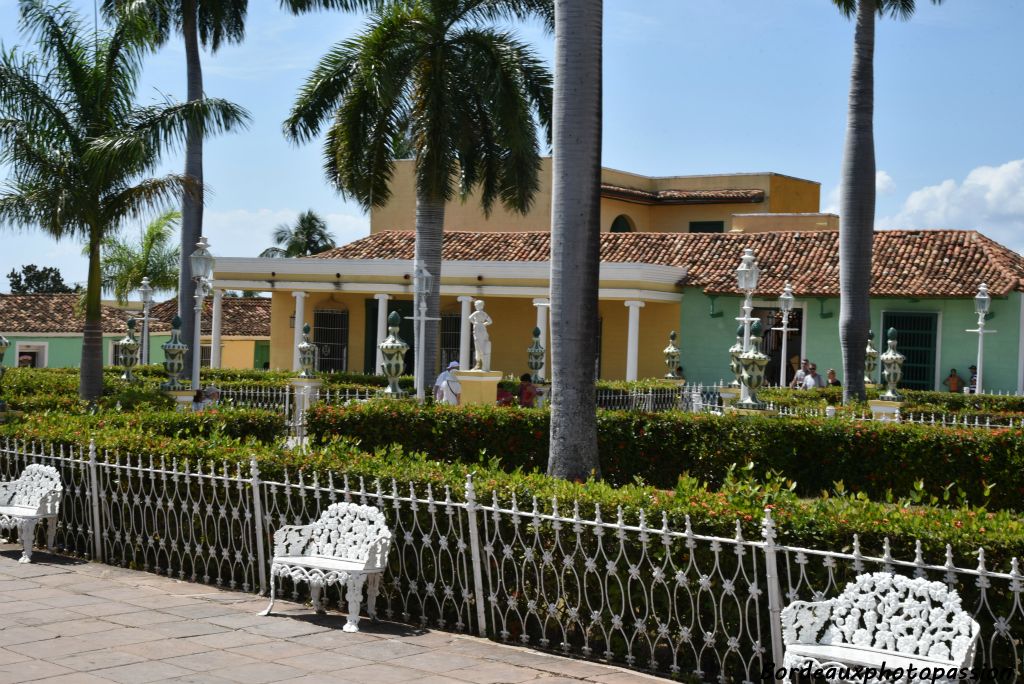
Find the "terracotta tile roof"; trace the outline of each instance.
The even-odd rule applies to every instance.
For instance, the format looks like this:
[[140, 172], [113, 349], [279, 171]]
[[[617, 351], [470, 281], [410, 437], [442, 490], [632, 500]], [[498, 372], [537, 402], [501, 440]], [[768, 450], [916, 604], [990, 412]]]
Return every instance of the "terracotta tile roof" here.
[[[6, 332], [43, 334], [54, 333], [82, 333], [84, 329], [84, 310], [80, 314], [76, 308], [81, 295], [75, 293], [70, 294], [30, 294], [22, 295], [0, 294], [0, 329]], [[102, 330], [104, 334], [127, 333], [126, 322], [132, 316], [139, 320], [136, 333], [141, 333], [141, 313], [127, 311], [111, 306], [101, 306]], [[161, 323], [157, 323], [155, 328], [151, 327], [150, 332], [169, 329]]]
[[[762, 273], [758, 294], [775, 298], [788, 280], [800, 296], [838, 296], [838, 232], [830, 231], [752, 233], [748, 234], [662, 233], [601, 233], [601, 257], [603, 262], [626, 262], [686, 267], [689, 272], [684, 285], [699, 287], [712, 294], [736, 293], [734, 271], [745, 246], [755, 250]], [[871, 294], [882, 297], [973, 297], [980, 282], [986, 282], [993, 295], [1004, 296], [1013, 291], [1024, 291], [1024, 257], [975, 231], [947, 230], [876, 231], [875, 235]], [[541, 232], [451, 232], [444, 233], [443, 258], [447, 260], [508, 261], [547, 261], [550, 255], [550, 234]], [[372, 259], [413, 259], [413, 232], [384, 231], [309, 258]]]
[[759, 189], [686, 190], [675, 190], [671, 189], [654, 192], [602, 183], [601, 188], [601, 196], [646, 204], [674, 205], [689, 204], [753, 203], [764, 202], [765, 192]]
[[[222, 327], [221, 332], [222, 336], [270, 337], [271, 299], [260, 297], [222, 297]], [[151, 316], [169, 324], [177, 311], [177, 299], [172, 299], [154, 305], [151, 310]], [[202, 324], [202, 334], [211, 334], [212, 297], [208, 297], [204, 304], [204, 312]], [[194, 309], [190, 309], [189, 315], [194, 315]]]

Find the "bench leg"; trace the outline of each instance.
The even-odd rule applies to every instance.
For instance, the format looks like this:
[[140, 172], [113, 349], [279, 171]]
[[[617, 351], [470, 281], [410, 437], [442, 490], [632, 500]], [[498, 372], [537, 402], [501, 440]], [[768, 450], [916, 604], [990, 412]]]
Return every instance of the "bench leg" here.
[[346, 632], [359, 632], [358, 624], [360, 619], [360, 611], [363, 585], [366, 578], [364, 574], [350, 576], [347, 581], [347, 587], [346, 598], [348, 611], [346, 623], [342, 629]]
[[310, 582], [310, 586], [311, 602], [313, 610], [318, 614], [324, 614], [325, 612], [323, 605], [322, 594], [323, 585], [317, 582]]
[[19, 527], [19, 534], [21, 538], [23, 548], [23, 552], [22, 556], [19, 560], [20, 563], [31, 563], [32, 551], [36, 521], [35, 519], [27, 519], [22, 522]]
[[382, 575], [380, 574], [372, 574], [367, 579], [367, 613], [372, 620], [376, 621], [377, 617], [376, 608], [376, 601], [379, 591]]
[[271, 614], [275, 599], [276, 579], [272, 576], [270, 579], [270, 587], [269, 604], [266, 609], [260, 612], [259, 615], [263, 616], [267, 616], [271, 615]]
[[47, 549], [52, 551], [54, 546], [57, 528], [57, 521], [56, 517], [47, 518]]

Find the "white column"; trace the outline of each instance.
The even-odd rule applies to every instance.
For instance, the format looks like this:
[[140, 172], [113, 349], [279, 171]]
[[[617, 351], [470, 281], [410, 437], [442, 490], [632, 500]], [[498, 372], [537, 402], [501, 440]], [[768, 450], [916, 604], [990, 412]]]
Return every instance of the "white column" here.
[[550, 308], [550, 300], [545, 298], [539, 298], [531, 300], [536, 309], [536, 326], [540, 331], [540, 344], [544, 347], [545, 351], [544, 363], [538, 372], [538, 378], [542, 380], [547, 380], [546, 367], [546, 359], [549, 352], [548, 347], [548, 337], [547, 333]]
[[638, 369], [639, 327], [639, 317], [640, 309], [646, 305], [643, 301], [634, 300], [624, 301], [625, 306], [629, 308], [628, 323], [626, 381], [637, 381]]
[[211, 331], [211, 368], [219, 369], [221, 366], [222, 308], [223, 289], [215, 289], [213, 293], [213, 301]]
[[302, 340], [302, 331], [305, 316], [304, 311], [305, 300], [307, 293], [303, 291], [295, 291], [291, 293], [295, 298], [295, 322], [293, 334], [293, 346], [292, 344], [293, 357], [292, 370], [297, 372], [300, 368], [298, 346]]
[[377, 320], [376, 351], [376, 364], [374, 369], [374, 373], [379, 375], [383, 374], [382, 368], [383, 362], [383, 357], [380, 347], [387, 335], [387, 329], [388, 307], [387, 303], [390, 299], [390, 295], [386, 294], [377, 294], [373, 296], [377, 301]]
[[461, 296], [457, 298], [461, 305], [460, 336], [460, 346], [459, 361], [460, 369], [467, 370], [473, 366], [473, 362], [470, 356], [470, 325], [469, 318], [474, 297], [470, 296]]

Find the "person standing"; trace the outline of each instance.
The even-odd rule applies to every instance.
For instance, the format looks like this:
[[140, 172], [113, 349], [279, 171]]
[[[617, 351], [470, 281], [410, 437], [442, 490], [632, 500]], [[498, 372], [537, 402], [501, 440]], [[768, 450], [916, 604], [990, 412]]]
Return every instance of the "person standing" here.
[[518, 390], [518, 402], [521, 407], [530, 408], [534, 408], [537, 394], [537, 388], [532, 382], [532, 376], [528, 373], [524, 373], [520, 378], [520, 384]]
[[970, 373], [969, 389], [969, 393], [974, 394], [977, 392], [977, 368], [975, 365], [971, 365], [969, 369]]
[[841, 382], [837, 378], [835, 369], [828, 369], [827, 376], [826, 385], [830, 387], [841, 387]]
[[453, 371], [459, 368], [459, 361], [452, 361], [448, 365], [445, 371], [442, 371], [437, 378], [434, 385], [434, 397], [436, 402], [450, 405], [457, 405], [460, 403], [461, 391], [461, 384]]
[[796, 389], [804, 389], [805, 381], [810, 363], [809, 359], [804, 358], [799, 369], [796, 372], [793, 379], [790, 384], [790, 387]]
[[816, 373], [816, 365], [812, 364], [809, 364], [807, 372], [804, 378], [804, 389], [813, 389], [824, 386], [824, 383], [821, 377]]
[[963, 378], [958, 375], [957, 371], [954, 367], [950, 372], [950, 375], [944, 380], [942, 384], [947, 387], [949, 392], [954, 393], [962, 393], [964, 386]]

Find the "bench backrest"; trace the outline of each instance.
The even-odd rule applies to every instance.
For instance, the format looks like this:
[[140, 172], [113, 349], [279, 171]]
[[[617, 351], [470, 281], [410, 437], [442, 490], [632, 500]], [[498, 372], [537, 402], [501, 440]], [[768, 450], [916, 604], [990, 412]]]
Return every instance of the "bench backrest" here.
[[859, 576], [847, 585], [843, 593], [833, 601], [830, 624], [819, 643], [846, 644], [961, 663], [972, 647], [979, 630], [979, 624], [962, 609], [959, 594], [941, 582], [879, 572]]
[[57, 514], [63, 489], [59, 473], [54, 467], [37, 464], [29, 464], [17, 480], [0, 483], [0, 506], [13, 506], [30, 508], [39, 514]]
[[391, 535], [382, 512], [375, 507], [352, 503], [337, 503], [328, 507], [314, 523], [298, 528], [289, 529], [283, 544], [288, 548], [287, 555], [316, 556], [339, 558], [363, 563], [366, 568], [385, 568]]

